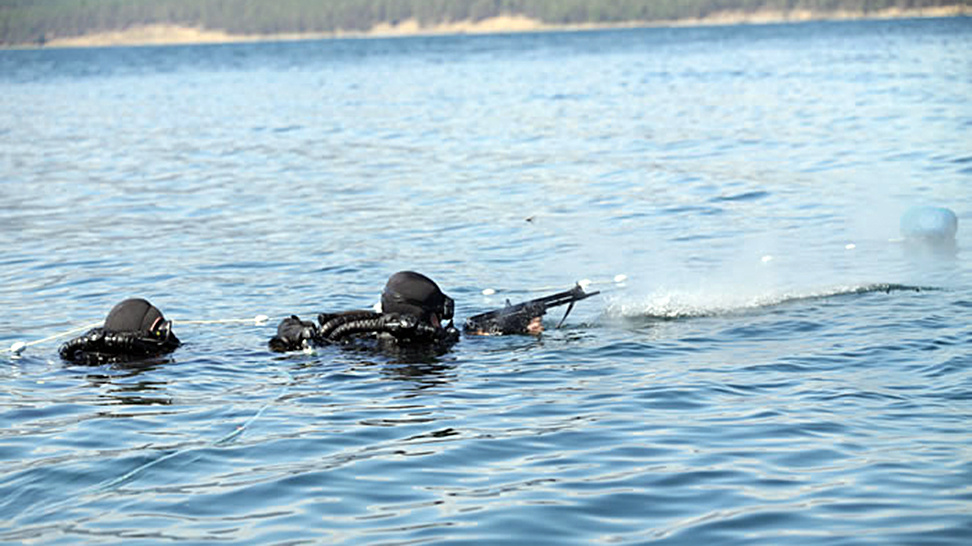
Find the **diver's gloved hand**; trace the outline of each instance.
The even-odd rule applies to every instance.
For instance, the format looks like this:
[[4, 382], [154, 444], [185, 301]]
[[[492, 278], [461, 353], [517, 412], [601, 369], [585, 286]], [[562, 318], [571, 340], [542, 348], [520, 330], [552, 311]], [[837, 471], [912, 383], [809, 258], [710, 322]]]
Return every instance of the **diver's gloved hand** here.
[[293, 316], [286, 318], [278, 325], [277, 335], [269, 340], [268, 344], [270, 349], [277, 352], [283, 352], [302, 349], [309, 347], [311, 342], [317, 334], [317, 326], [312, 322], [300, 320], [295, 314]]
[[498, 317], [492, 327], [490, 334], [497, 335], [518, 335], [522, 334], [537, 335], [543, 330], [541, 318], [544, 314], [544, 310], [531, 310], [531, 312], [519, 314], [512, 314]]
[[451, 320], [448, 324], [441, 328], [439, 336], [439, 342], [451, 345], [459, 341], [460, 337], [460, 333]]

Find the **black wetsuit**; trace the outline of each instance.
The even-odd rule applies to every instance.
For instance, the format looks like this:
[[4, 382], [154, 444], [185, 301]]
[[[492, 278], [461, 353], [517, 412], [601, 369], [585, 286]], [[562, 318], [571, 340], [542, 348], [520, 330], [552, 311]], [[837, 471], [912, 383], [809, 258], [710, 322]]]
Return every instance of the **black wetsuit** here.
[[82, 335], [67, 342], [60, 347], [59, 352], [61, 358], [72, 362], [84, 364], [94, 364], [128, 362], [164, 355], [178, 348], [181, 343], [171, 330], [171, 321], [166, 321], [159, 310], [143, 299], [129, 299], [118, 304], [110, 312], [103, 327], [94, 328]]
[[121, 332], [108, 330], [102, 327], [90, 329], [86, 334], [64, 343], [58, 351], [62, 359], [83, 364], [93, 364], [127, 362], [158, 356], [174, 351], [181, 343], [170, 330], [164, 337], [142, 332]]

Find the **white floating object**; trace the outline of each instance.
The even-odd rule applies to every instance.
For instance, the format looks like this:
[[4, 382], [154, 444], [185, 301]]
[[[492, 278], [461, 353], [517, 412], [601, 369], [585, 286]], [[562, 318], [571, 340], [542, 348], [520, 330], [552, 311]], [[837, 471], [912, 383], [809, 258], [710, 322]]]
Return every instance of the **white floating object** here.
[[848, 250], [852, 250], [856, 248], [856, 244], [852, 243], [848, 243], [850, 244], [845, 245], [845, 249]]
[[489, 288], [481, 290], [482, 295], [487, 296], [493, 295], [497, 292], [493, 289]]
[[17, 341], [12, 344], [10, 348], [10, 352], [16, 355], [21, 354], [26, 347], [26, 343], [21, 341]]
[[618, 274], [613, 279], [615, 283], [621, 283], [627, 280], [628, 276], [624, 274]]
[[593, 283], [590, 279], [583, 279], [577, 282], [577, 284], [583, 289], [585, 289]]
[[761, 259], [762, 263], [768, 263], [774, 259], [775, 258], [771, 255], [764, 255]]
[[382, 306], [380, 301], [375, 303], [372, 307], [374, 311], [378, 313], [382, 313]]
[[917, 206], [909, 209], [902, 216], [900, 222], [900, 233], [903, 238], [908, 239], [931, 241], [949, 241], [954, 240], [958, 225], [958, 219], [954, 212], [945, 207], [923, 206]]
[[266, 324], [269, 319], [270, 318], [266, 315], [262, 314], [259, 314], [255, 316], [253, 320], [256, 325], [261, 325]]

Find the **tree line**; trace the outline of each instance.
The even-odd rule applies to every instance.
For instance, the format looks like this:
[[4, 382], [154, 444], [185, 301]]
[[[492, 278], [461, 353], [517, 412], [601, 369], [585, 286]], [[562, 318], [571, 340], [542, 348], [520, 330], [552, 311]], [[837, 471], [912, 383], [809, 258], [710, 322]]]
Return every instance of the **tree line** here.
[[808, 11], [821, 14], [844, 12], [866, 14], [894, 8], [907, 9], [954, 6], [972, 7], [972, 0], [0, 0], [0, 45], [41, 43], [54, 37], [70, 37], [155, 24], [169, 24], [225, 31], [232, 34], [268, 35], [283, 33], [323, 33], [339, 31], [366, 31], [381, 23], [393, 24], [412, 19], [425, 26], [448, 22], [477, 21], [501, 15], [521, 15], [554, 25], [642, 22], [662, 22], [690, 18], [701, 18], [722, 12], [773, 12]]

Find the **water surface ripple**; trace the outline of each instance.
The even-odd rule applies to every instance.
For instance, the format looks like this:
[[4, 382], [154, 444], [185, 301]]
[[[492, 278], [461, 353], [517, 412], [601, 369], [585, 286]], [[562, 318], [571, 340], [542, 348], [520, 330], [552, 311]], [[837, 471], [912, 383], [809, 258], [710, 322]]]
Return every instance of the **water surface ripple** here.
[[[0, 52], [0, 344], [30, 341], [99, 320], [122, 297], [146, 296], [163, 309], [186, 344], [168, 357], [131, 366], [74, 367], [58, 360], [54, 341], [0, 359], [0, 541], [58, 543], [375, 543], [968, 544], [972, 537], [972, 345], [969, 252], [972, 23], [966, 18], [285, 43]], [[370, 306], [390, 272], [423, 270], [456, 299], [459, 318], [588, 278], [604, 293], [577, 306], [565, 328], [530, 337], [463, 339], [449, 354], [420, 361], [334, 347], [287, 355], [270, 353], [265, 344], [281, 316]], [[913, 204], [949, 206], [959, 217], [958, 239], [951, 247], [896, 243], [900, 213]], [[273, 316], [269, 325], [178, 325], [178, 320], [243, 318]]]

